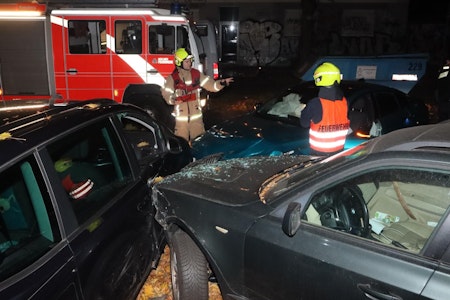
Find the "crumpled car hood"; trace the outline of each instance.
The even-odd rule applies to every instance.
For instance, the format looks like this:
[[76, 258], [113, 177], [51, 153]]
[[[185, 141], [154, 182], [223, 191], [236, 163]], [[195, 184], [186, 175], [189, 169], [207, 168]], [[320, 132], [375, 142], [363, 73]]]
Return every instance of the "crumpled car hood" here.
[[258, 193], [262, 183], [273, 175], [285, 169], [297, 164], [310, 160], [311, 156], [295, 155], [284, 155], [271, 157], [265, 156], [261, 156], [246, 158], [241, 158], [219, 161], [215, 163], [207, 163], [185, 168], [177, 173], [166, 177], [154, 186], [160, 191], [181, 193], [226, 205], [235, 205], [233, 206], [245, 205], [257, 201], [261, 201]]

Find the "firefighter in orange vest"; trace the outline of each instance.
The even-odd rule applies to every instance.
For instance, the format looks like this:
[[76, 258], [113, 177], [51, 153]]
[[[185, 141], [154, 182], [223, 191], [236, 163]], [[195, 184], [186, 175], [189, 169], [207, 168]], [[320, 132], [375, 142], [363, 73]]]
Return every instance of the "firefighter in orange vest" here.
[[349, 133], [348, 105], [342, 90], [339, 85], [341, 80], [341, 74], [339, 68], [330, 62], [325, 62], [318, 66], [313, 75], [316, 86], [320, 87], [318, 97], [311, 99], [301, 113], [300, 122], [302, 127], [309, 127], [309, 141], [311, 154], [318, 155], [331, 155], [343, 150], [347, 134]]
[[233, 77], [219, 80], [215, 80], [192, 67], [193, 57], [186, 48], [179, 48], [175, 53], [174, 59], [176, 67], [172, 74], [166, 78], [164, 86], [161, 90], [163, 97], [168, 104], [174, 106], [173, 113], [175, 120], [175, 134], [184, 138], [190, 142], [200, 135], [205, 132], [202, 111], [202, 106], [200, 102], [200, 93], [202, 88], [211, 92], [218, 92], [233, 81]]

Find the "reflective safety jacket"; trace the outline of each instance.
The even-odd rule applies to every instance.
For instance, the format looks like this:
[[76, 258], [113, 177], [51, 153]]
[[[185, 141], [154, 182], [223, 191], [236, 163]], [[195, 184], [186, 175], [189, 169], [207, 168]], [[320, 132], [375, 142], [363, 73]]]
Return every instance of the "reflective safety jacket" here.
[[350, 123], [347, 114], [348, 108], [345, 96], [342, 100], [330, 100], [319, 98], [322, 106], [322, 120], [317, 123], [311, 122], [310, 127], [309, 136], [310, 148], [318, 152], [329, 153], [337, 152], [344, 149], [344, 146]]
[[174, 85], [175, 91], [179, 90], [180, 91], [184, 91], [179, 95], [175, 95], [176, 101], [180, 101], [184, 102], [189, 101], [193, 101], [199, 99], [199, 95], [200, 91], [200, 72], [196, 69], [190, 69], [191, 76], [191, 80], [187, 83], [181, 79], [179, 74], [178, 69], [175, 69], [172, 75], [174, 81]]
[[183, 137], [189, 141], [193, 139], [204, 132], [202, 109], [200, 101], [200, 92], [202, 88], [210, 92], [217, 92], [224, 88], [217, 79], [217, 81], [195, 69], [186, 70], [178, 66], [175, 71], [166, 78], [164, 86], [161, 89], [162, 96], [169, 105], [173, 105], [173, 110], [172, 114], [175, 119], [175, 134]]

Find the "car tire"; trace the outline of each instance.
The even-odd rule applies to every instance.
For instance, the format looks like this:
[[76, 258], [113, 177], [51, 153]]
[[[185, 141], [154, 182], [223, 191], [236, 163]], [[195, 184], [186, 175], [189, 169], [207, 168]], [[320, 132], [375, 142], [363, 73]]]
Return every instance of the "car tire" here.
[[206, 258], [198, 247], [188, 234], [181, 230], [177, 230], [170, 239], [170, 252], [171, 272], [173, 296], [173, 300], [208, 300], [208, 266]]
[[86, 291], [88, 295], [87, 299], [93, 299], [97, 300], [104, 299], [135, 299], [143, 283], [146, 280], [152, 266], [153, 253], [156, 251], [149, 232], [146, 230], [139, 231], [141, 232], [124, 234], [119, 237], [109, 244], [93, 267], [87, 283]]

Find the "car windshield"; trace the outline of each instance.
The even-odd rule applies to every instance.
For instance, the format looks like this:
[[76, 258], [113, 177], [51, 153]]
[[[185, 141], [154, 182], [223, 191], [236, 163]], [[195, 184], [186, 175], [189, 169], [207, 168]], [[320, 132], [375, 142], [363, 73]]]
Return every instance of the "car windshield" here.
[[272, 99], [257, 108], [256, 112], [260, 115], [267, 118], [271, 118], [282, 119], [287, 122], [291, 120], [297, 123], [300, 117], [301, 111], [309, 100], [316, 96], [318, 92], [318, 88], [313, 85], [302, 85], [291, 88], [279, 96]]
[[367, 141], [357, 146], [326, 158], [311, 156], [311, 159], [296, 165], [290, 167], [272, 176], [263, 182], [259, 190], [259, 196], [262, 202], [266, 203], [266, 199], [272, 199], [296, 185], [300, 184], [305, 178], [310, 178], [315, 174], [323, 170], [331, 168], [334, 166], [350, 159], [355, 159], [366, 155], [367, 152], [366, 147]]

